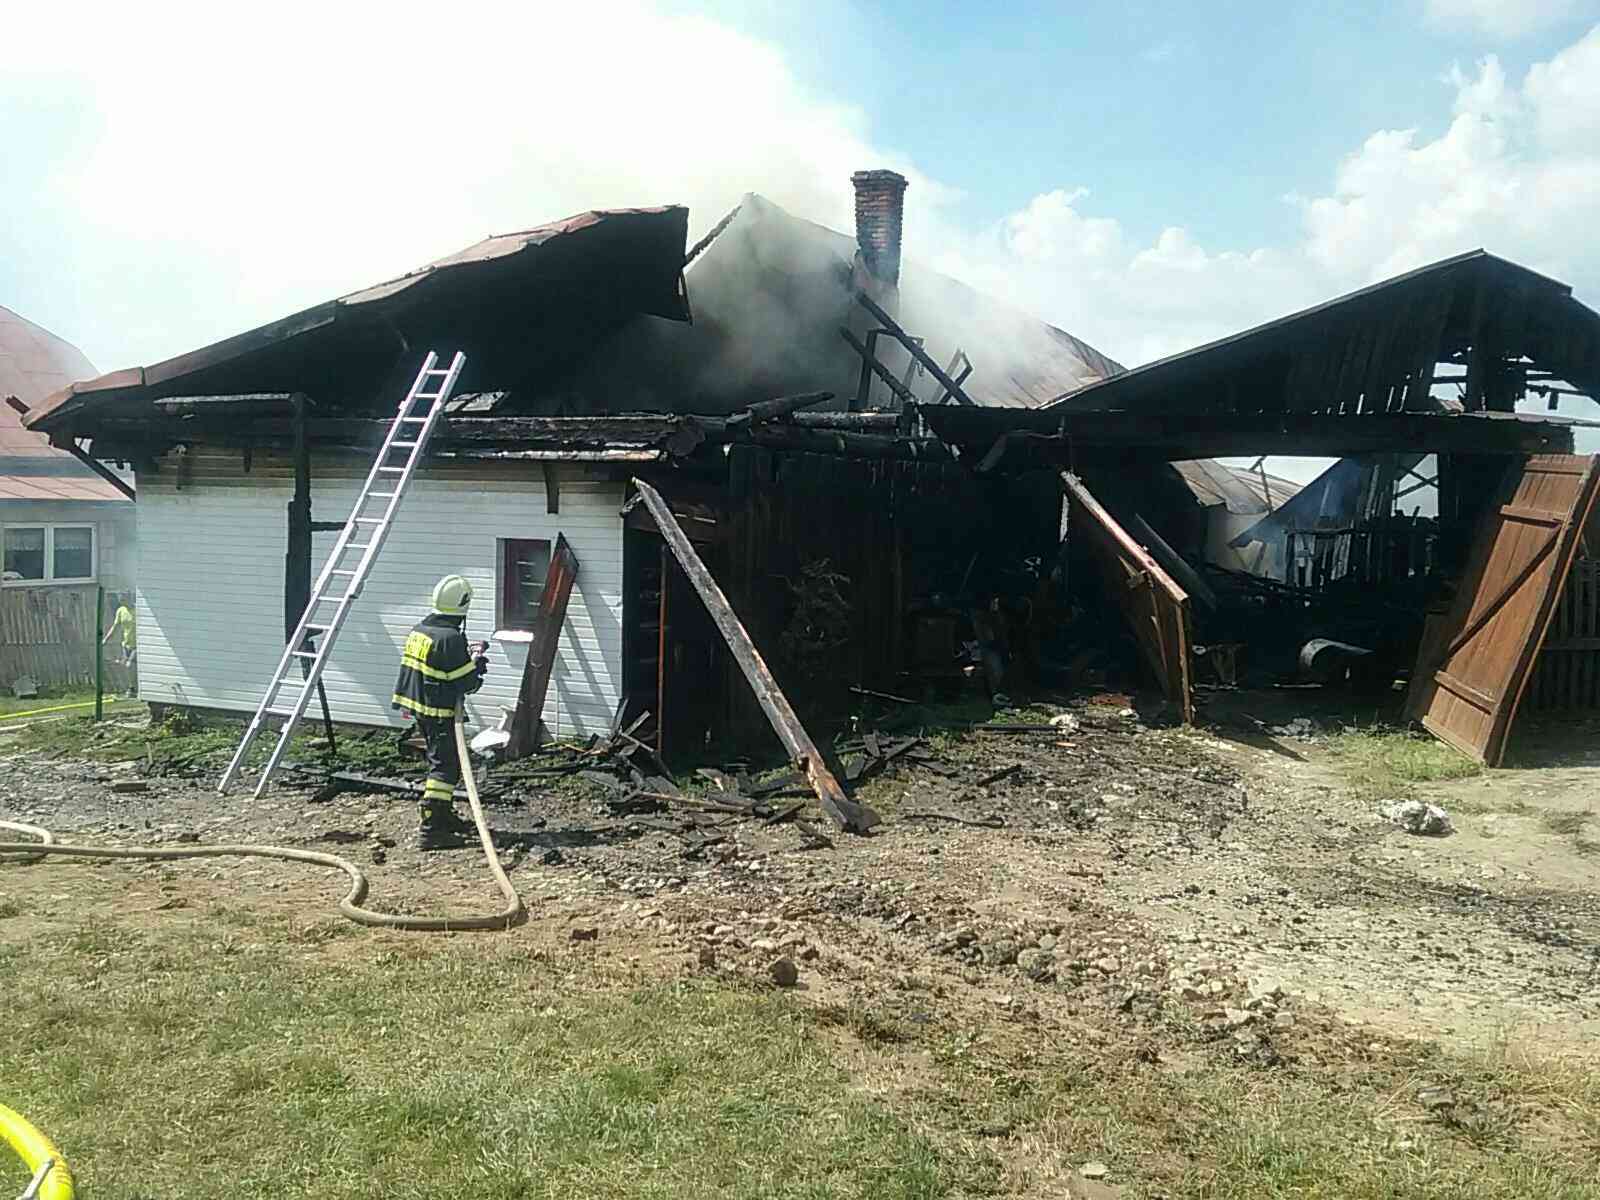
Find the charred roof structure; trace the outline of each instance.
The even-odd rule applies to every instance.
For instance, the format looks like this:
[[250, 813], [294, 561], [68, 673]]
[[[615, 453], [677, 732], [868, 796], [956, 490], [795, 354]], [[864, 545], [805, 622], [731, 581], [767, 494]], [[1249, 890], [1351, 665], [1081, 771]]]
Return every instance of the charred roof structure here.
[[[854, 237], [801, 220], [753, 193], [686, 252], [687, 211], [674, 207], [590, 213], [480, 244], [413, 273], [176, 358], [61, 389], [27, 419], [60, 447], [88, 437], [98, 458], [131, 461], [162, 487], [229, 486], [277, 461], [309, 495], [308, 455], [369, 454], [387, 429], [383, 418], [427, 348], [466, 350], [468, 372], [430, 447], [441, 478], [538, 482], [554, 519], [564, 482], [608, 480], [648, 479], [698, 540], [758, 646], [788, 645], [805, 598], [850, 611], [832, 643], [838, 671], [790, 670], [873, 685], [948, 669], [955, 642], [993, 647], [1004, 594], [1037, 625], [1071, 609], [1070, 597], [1046, 600], [1047, 580], [1074, 593], [1098, 576], [1100, 607], [1115, 609], [1178, 713], [1191, 716], [1198, 650], [1244, 642], [1267, 608], [1284, 616], [1287, 652], [1319, 627], [1399, 671], [1422, 640], [1420, 611], [1448, 596], [1509, 467], [1527, 456], [1570, 454], [1575, 421], [1555, 411], [1564, 398], [1600, 392], [1600, 319], [1558, 282], [1481, 251], [1444, 261], [1157, 363], [1129, 371], [1082, 340], [901, 257], [904, 180], [890, 172], [857, 172]], [[702, 739], [716, 723], [697, 690], [667, 664], [715, 661], [715, 633], [684, 617], [682, 581], [631, 507], [619, 566], [622, 649], [616, 666], [622, 700], [661, 713], [658, 734]], [[1258, 472], [1241, 478], [1204, 459], [1275, 454], [1360, 456], [1283, 509], [1292, 489]], [[1395, 520], [1413, 478], [1437, 490], [1437, 513]], [[1245, 563], [1223, 555], [1268, 529], [1277, 551]], [[309, 555], [309, 498], [290, 539]], [[1409, 603], [1409, 622], [1385, 614]]]

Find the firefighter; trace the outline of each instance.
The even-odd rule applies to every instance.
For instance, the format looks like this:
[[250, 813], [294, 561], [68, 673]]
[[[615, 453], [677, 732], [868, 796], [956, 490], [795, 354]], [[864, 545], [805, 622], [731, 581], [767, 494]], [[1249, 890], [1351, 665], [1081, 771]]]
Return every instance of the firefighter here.
[[410, 713], [424, 735], [428, 768], [422, 801], [418, 848], [424, 851], [456, 848], [470, 843], [476, 828], [459, 817], [453, 807], [454, 790], [468, 764], [459, 762], [454, 729], [456, 709], [462, 698], [479, 690], [488, 666], [481, 646], [470, 646], [462, 630], [472, 598], [471, 585], [461, 575], [450, 575], [438, 581], [431, 596], [432, 611], [408, 633], [392, 703], [394, 708]]

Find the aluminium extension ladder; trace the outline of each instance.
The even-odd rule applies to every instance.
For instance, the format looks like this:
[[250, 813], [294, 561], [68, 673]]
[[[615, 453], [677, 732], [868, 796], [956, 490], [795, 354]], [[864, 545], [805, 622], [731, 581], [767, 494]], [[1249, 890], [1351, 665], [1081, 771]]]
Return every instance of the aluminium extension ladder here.
[[[350, 515], [312, 590], [310, 600], [244, 735], [217, 787], [224, 794], [240, 769], [252, 742], [270, 718], [283, 718], [279, 739], [260, 775], [253, 795], [259, 797], [280, 761], [318, 683], [336, 639], [390, 531], [399, 506], [464, 365], [465, 355], [457, 352], [448, 368], [437, 368], [437, 353], [428, 353], [387, 434]], [[291, 676], [291, 667], [302, 666], [299, 678]], [[402, 461], [391, 462], [394, 453], [403, 452]], [[419, 416], [418, 405], [427, 406]]]

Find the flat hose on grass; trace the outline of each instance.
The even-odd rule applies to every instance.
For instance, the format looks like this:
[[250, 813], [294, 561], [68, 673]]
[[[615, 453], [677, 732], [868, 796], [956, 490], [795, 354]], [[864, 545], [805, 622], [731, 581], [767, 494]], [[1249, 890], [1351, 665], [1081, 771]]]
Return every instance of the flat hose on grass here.
[[344, 916], [364, 926], [423, 931], [502, 930], [520, 922], [527, 915], [522, 900], [504, 872], [483, 813], [459, 713], [453, 728], [471, 811], [491, 875], [506, 901], [506, 908], [491, 915], [458, 917], [402, 915], [375, 911], [361, 906], [370, 888], [365, 874], [351, 861], [333, 854], [303, 849], [254, 844], [220, 845], [190, 845], [181, 847], [91, 846], [58, 843], [48, 829], [0, 819], [0, 829], [32, 835], [38, 842], [0, 842], [0, 856], [20, 855], [35, 859], [54, 856], [100, 859], [172, 860], [220, 857], [259, 857], [311, 864], [343, 871], [350, 880], [350, 889], [337, 905]]

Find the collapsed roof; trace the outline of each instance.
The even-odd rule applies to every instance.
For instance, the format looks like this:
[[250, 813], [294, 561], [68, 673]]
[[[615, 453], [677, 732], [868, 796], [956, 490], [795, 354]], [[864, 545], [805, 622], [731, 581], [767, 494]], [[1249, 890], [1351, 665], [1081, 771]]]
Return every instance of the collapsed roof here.
[[[630, 321], [568, 376], [518, 406], [526, 411], [578, 413], [667, 410], [726, 413], [770, 397], [814, 390], [832, 390], [840, 407], [857, 392], [862, 360], [840, 335], [840, 327], [862, 328], [852, 268], [858, 239], [797, 217], [761, 195], [747, 195], [686, 272], [694, 317], [693, 326], [673, 326], [641, 319]], [[980, 407], [1031, 407], [1120, 373], [1122, 366], [1071, 334], [984, 295], [958, 281], [908, 260], [899, 271], [895, 317], [937, 363], [951, 363], [959, 350], [974, 367], [962, 388]], [[908, 387], [922, 401], [938, 401], [943, 391], [934, 380], [913, 370]], [[880, 356], [903, 374], [907, 357], [880, 341]]]
[[[493, 238], [412, 273], [152, 366], [113, 373], [59, 392], [28, 418], [32, 427], [63, 434], [93, 431], [96, 413], [128, 420], [160, 398], [304, 392], [318, 401], [320, 411], [375, 412], [392, 404], [421, 350], [462, 348], [469, 357], [460, 392], [499, 392], [492, 410], [499, 415], [587, 415], [666, 412], [720, 414], [780, 395], [829, 389], [842, 408], [857, 391], [862, 361], [840, 335], [840, 326], [863, 326], [851, 274], [856, 240], [792, 215], [751, 193], [697, 252], [685, 276], [686, 210], [680, 207], [592, 212], [522, 233]], [[908, 263], [900, 279], [896, 308], [900, 322], [941, 363], [963, 350], [975, 367], [962, 387], [980, 405], [1029, 407], [1117, 374], [1121, 366], [1063, 330], [1007, 307], [944, 275]], [[941, 389], [885, 341], [881, 354], [920, 399], [937, 399]]]
[[[1138, 368], [1051, 400], [1051, 409], [1239, 413], [1272, 412], [1362, 414], [1441, 411], [1435, 385], [1459, 382], [1461, 395], [1448, 405], [1463, 411], [1510, 411], [1531, 382], [1561, 393], [1561, 383], [1592, 397], [1600, 396], [1600, 316], [1573, 298], [1567, 285], [1480, 249], [1428, 265], [1294, 314]], [[1453, 365], [1459, 371], [1440, 372], [1440, 365]]]

